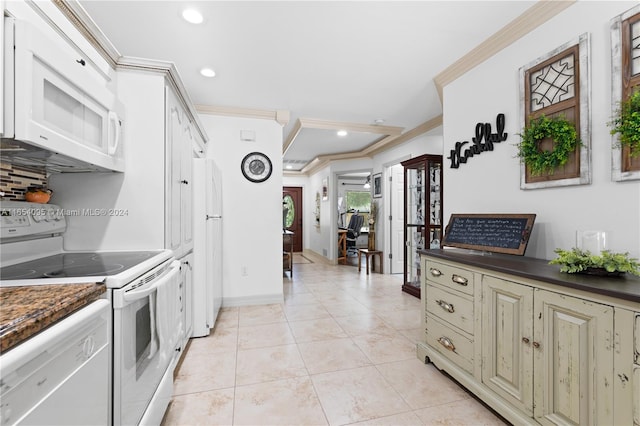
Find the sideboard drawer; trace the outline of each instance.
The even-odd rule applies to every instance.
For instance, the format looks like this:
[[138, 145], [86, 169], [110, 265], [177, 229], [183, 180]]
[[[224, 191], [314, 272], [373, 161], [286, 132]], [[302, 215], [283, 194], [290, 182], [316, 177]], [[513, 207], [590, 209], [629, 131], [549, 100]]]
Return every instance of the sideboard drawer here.
[[470, 295], [474, 295], [474, 277], [471, 271], [457, 267], [453, 267], [445, 264], [428, 260], [426, 263], [427, 268], [426, 272], [426, 279], [436, 282], [448, 288], [451, 288]]
[[459, 333], [448, 327], [437, 320], [433, 316], [427, 315], [427, 344], [432, 347], [443, 355], [468, 372], [472, 374], [473, 346], [473, 342]]
[[472, 335], [473, 335], [474, 317], [474, 308], [473, 301], [465, 299], [462, 295], [444, 290], [436, 285], [428, 285], [426, 292], [426, 308], [428, 312], [450, 324]]

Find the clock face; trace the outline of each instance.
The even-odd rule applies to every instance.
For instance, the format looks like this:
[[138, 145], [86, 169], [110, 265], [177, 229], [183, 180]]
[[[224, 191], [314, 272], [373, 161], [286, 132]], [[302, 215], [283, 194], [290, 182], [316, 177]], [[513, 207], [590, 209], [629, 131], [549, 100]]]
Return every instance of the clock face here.
[[272, 172], [272, 164], [269, 158], [265, 154], [257, 152], [252, 152], [244, 157], [241, 163], [241, 169], [243, 174], [249, 181], [256, 182], [262, 182], [267, 180], [270, 176]]

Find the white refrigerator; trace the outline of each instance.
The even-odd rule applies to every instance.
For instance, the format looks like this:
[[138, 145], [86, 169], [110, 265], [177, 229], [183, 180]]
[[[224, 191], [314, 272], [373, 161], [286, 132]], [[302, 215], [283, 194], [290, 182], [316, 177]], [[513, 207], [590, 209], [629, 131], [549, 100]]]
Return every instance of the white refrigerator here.
[[194, 217], [193, 226], [194, 233], [193, 300], [193, 337], [200, 337], [208, 335], [214, 326], [222, 301], [222, 214], [221, 174], [213, 159], [203, 158], [195, 158], [193, 166], [193, 207]]

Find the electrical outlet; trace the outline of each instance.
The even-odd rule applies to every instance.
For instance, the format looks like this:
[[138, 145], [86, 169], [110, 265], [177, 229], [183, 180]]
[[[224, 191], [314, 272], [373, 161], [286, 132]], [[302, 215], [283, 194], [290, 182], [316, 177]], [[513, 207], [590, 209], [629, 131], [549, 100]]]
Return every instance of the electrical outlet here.
[[241, 269], [241, 275], [244, 276], [248, 276], [248, 270], [247, 266], [242, 266]]

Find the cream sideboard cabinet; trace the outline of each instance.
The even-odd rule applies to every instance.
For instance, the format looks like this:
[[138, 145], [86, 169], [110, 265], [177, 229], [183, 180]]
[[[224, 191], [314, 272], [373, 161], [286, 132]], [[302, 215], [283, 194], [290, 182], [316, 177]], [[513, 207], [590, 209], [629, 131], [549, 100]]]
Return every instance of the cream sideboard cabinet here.
[[546, 261], [507, 255], [487, 255], [473, 254], [460, 250], [423, 250], [421, 254], [424, 272], [422, 282], [424, 339], [417, 347], [418, 357], [445, 371], [514, 424], [523, 424], [640, 425], [640, 349], [640, 279], [633, 277], [611, 278], [562, 274]]

